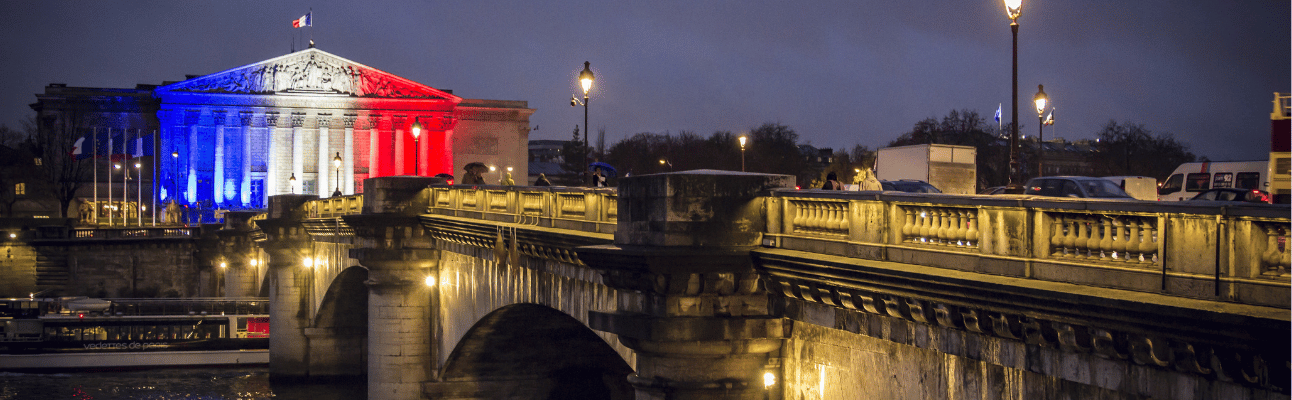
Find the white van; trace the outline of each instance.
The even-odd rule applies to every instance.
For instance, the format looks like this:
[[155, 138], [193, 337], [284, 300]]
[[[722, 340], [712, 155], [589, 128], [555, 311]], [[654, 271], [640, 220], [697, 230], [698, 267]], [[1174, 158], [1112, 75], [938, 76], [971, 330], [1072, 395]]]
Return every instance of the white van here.
[[1158, 188], [1158, 195], [1162, 201], [1173, 201], [1188, 200], [1203, 191], [1213, 188], [1236, 188], [1269, 190], [1268, 161], [1232, 161], [1228, 162], [1197, 162], [1185, 163], [1176, 168]]
[[1138, 200], [1153, 201], [1159, 200], [1158, 187], [1156, 178], [1141, 176], [1111, 176], [1102, 178], [1111, 181], [1118, 185], [1125, 192]]

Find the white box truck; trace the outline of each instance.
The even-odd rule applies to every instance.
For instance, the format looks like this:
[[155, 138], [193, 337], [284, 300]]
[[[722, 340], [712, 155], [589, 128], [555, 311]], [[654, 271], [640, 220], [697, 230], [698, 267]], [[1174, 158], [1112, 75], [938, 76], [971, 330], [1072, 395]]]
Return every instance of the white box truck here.
[[928, 182], [944, 193], [976, 195], [976, 151], [975, 147], [937, 144], [922, 144], [878, 149], [876, 157], [875, 170], [877, 179], [883, 181], [916, 180]]

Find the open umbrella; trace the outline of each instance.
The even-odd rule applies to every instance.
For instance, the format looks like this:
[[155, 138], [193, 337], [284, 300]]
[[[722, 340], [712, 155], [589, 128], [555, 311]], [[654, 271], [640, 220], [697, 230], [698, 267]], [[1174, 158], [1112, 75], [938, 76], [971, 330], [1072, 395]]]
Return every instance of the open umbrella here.
[[488, 168], [484, 163], [480, 162], [472, 162], [464, 165], [464, 170], [471, 171], [477, 168], [487, 170]]
[[607, 178], [611, 178], [615, 177], [617, 173], [615, 168], [608, 164], [601, 162], [596, 162], [589, 164], [589, 171], [599, 168], [603, 171]]

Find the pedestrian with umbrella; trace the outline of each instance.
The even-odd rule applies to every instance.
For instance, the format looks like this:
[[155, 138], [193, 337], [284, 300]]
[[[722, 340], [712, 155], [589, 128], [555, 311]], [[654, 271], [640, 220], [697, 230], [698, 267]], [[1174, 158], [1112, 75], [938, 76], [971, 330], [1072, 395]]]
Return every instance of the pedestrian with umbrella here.
[[486, 183], [483, 177], [484, 170], [485, 172], [489, 168], [484, 164], [480, 162], [471, 162], [464, 167], [465, 173], [461, 184], [472, 185], [481, 185]]

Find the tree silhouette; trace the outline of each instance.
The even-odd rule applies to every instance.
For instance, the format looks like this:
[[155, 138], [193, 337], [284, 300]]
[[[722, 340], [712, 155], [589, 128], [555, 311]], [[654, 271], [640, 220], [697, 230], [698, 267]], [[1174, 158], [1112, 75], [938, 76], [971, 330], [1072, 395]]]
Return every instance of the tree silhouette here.
[[1095, 151], [1088, 155], [1087, 159], [1095, 176], [1121, 176], [1125, 175], [1148, 176], [1163, 180], [1182, 163], [1198, 161], [1198, 157], [1189, 150], [1188, 146], [1175, 140], [1172, 135], [1165, 133], [1155, 135], [1142, 125], [1129, 122], [1118, 123], [1110, 120], [1098, 134], [1098, 139], [1094, 146]]

